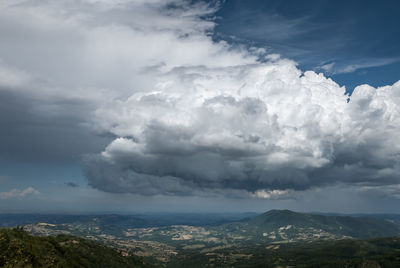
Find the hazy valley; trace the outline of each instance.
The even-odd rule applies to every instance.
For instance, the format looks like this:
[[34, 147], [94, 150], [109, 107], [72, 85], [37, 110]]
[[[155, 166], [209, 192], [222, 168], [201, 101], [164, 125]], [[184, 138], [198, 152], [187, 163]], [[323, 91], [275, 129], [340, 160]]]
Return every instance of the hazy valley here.
[[[27, 215], [2, 215], [3, 223], [8, 221], [8, 225], [16, 222], [25, 223], [22, 229], [35, 236], [46, 237], [59, 235], [76, 236], [87, 239], [117, 250], [121, 256], [132, 256], [140, 258], [148, 265], [174, 267], [187, 267], [187, 265], [198, 267], [250, 267], [269, 264], [273, 267], [313, 260], [315, 254], [319, 258], [321, 248], [329, 248], [333, 258], [346, 259], [341, 255], [347, 247], [354, 251], [364, 248], [359, 254], [361, 263], [369, 260], [369, 256], [363, 256], [371, 250], [379, 254], [394, 254], [394, 263], [400, 264], [400, 240], [396, 237], [400, 237], [400, 224], [398, 215], [360, 215], [346, 216], [297, 213], [289, 210], [272, 210], [260, 215], [244, 214], [209, 215], [205, 214], [125, 215], [37, 215], [32, 218]], [[296, 260], [305, 256], [310, 256], [304, 260]], [[370, 240], [385, 237], [394, 237], [386, 239]], [[376, 257], [371, 259], [372, 263], [377, 262]], [[387, 242], [388, 246], [381, 246]]]

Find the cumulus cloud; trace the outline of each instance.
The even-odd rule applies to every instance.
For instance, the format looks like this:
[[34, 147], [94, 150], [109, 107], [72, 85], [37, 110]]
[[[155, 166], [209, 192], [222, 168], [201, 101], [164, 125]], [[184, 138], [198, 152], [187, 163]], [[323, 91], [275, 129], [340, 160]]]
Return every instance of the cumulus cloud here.
[[289, 191], [285, 190], [269, 190], [271, 191], [263, 190], [257, 190], [253, 195], [253, 197], [261, 198], [266, 199], [275, 199], [288, 194]]
[[[399, 146], [395, 139], [400, 135], [399, 109], [400, 83], [377, 89], [364, 85], [357, 87], [351, 96], [346, 95], [344, 88], [322, 74], [298, 69], [295, 62], [275, 55], [264, 55], [265, 50], [234, 47], [223, 41], [213, 41], [212, 34], [215, 24], [212, 17], [219, 4], [179, 0], [125, 1], [48, 1], [38, 2], [29, 0], [3, 6], [0, 21], [12, 26], [13, 32], [0, 47], [4, 70], [0, 68], [0, 77], [7, 77], [2, 84], [5, 92], [31, 97], [43, 104], [39, 114], [48, 118], [48, 114], [73, 114], [76, 124], [83, 123], [92, 131], [108, 135], [113, 138], [101, 153], [88, 154], [83, 161], [83, 169], [90, 186], [108, 192], [153, 195], [193, 195], [216, 194], [265, 198], [279, 198], [294, 190], [301, 190], [338, 183], [369, 186], [399, 184]], [[14, 47], [16, 37], [30, 38], [30, 46], [20, 50]], [[16, 60], [14, 54], [1, 51], [15, 51], [23, 54]]]
[[[386, 184], [398, 183], [398, 147], [396, 140], [399, 133], [398, 106], [399, 84], [377, 89], [365, 85], [356, 88], [349, 103], [344, 89], [322, 75], [311, 72], [300, 73], [293, 62], [284, 60], [277, 62], [222, 68], [182, 68], [169, 72], [153, 91], [133, 94], [128, 100], [96, 111], [101, 122], [114, 122], [113, 133], [118, 137], [99, 155], [90, 156], [86, 160], [86, 171], [90, 184], [105, 190], [143, 193], [142, 184], [152, 192], [187, 194], [199, 189], [244, 189], [250, 192], [266, 189], [306, 189], [313, 186], [340, 183]], [[112, 116], [115, 120], [103, 120]]]
[[11, 199], [22, 199], [27, 198], [32, 196], [36, 196], [40, 194], [41, 193], [32, 187], [27, 187], [27, 188], [22, 190], [18, 189], [13, 189], [7, 192], [0, 192], [0, 199], [6, 200]]

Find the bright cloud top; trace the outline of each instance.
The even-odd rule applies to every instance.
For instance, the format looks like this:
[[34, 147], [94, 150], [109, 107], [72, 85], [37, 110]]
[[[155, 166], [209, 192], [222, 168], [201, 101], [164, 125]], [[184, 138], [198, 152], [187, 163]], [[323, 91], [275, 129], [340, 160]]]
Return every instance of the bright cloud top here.
[[[34, 111], [38, 117], [69, 116], [78, 125], [83, 124], [93, 131], [109, 134], [116, 138], [99, 154], [91, 154], [84, 158], [83, 169], [91, 186], [107, 192], [176, 195], [210, 194], [240, 195], [264, 198], [279, 198], [294, 190], [300, 190], [337, 183], [360, 184], [368, 187], [399, 184], [399, 145], [396, 140], [400, 133], [400, 83], [376, 89], [366, 85], [357, 87], [351, 97], [345, 95], [345, 89], [323, 75], [311, 71], [303, 72], [297, 68], [295, 62], [272, 55], [266, 56], [263, 49], [233, 47], [226, 43], [213, 41], [211, 34], [215, 25], [212, 17], [218, 5], [186, 1], [111, 1], [106, 3], [98, 1], [32, 1], [6, 2], [1, 5], [0, 25], [7, 23], [14, 26], [13, 37], [30, 40], [19, 49], [7, 44], [0, 45], [8, 54], [1, 54], [0, 77], [1, 91], [30, 97], [45, 107]], [[16, 61], [13, 53], [26, 53], [26, 58]]]
[[102, 154], [87, 158], [87, 174], [92, 185], [106, 190], [147, 194], [186, 194], [201, 190], [243, 190], [253, 193], [263, 189], [289, 189], [302, 190], [310, 187], [336, 183], [387, 184], [398, 183], [399, 146], [396, 141], [400, 133], [399, 110], [399, 99], [400, 83], [387, 87], [376, 89], [366, 86], [357, 87], [349, 101], [344, 89], [322, 75], [311, 72], [300, 73], [293, 62], [283, 60], [273, 62], [221, 68], [189, 67], [173, 70], [161, 78], [152, 91], [135, 93], [123, 102], [119, 101], [98, 110], [96, 114], [100, 121], [113, 123], [109, 128], [117, 137]]

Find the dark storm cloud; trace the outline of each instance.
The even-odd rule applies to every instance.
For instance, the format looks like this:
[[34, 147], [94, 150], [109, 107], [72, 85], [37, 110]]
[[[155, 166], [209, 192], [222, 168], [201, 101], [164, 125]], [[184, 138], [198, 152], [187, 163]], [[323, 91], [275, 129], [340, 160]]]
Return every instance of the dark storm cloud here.
[[80, 161], [81, 155], [87, 153], [95, 151], [100, 151], [111, 139], [97, 135], [93, 131], [83, 124], [84, 120], [81, 116], [86, 109], [85, 104], [78, 101], [53, 101], [39, 100], [29, 96], [8, 90], [0, 89], [0, 122], [1, 126], [0, 137], [0, 158], [11, 160], [26, 161], [75, 162]]

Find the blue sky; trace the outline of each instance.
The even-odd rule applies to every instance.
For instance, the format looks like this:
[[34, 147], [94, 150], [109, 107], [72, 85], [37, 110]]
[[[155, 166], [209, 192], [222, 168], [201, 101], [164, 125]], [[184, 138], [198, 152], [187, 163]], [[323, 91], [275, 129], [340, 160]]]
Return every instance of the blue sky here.
[[[400, 133], [398, 121], [400, 66], [399, 1], [274, 1], [238, 0], [215, 1], [153, 0], [148, 3], [139, 0], [89, 1], [36, 2], [32, 0], [9, 1], [0, 4], [0, 174], [0, 211], [81, 212], [188, 211], [263, 211], [274, 208], [286, 208], [305, 211], [358, 212], [399, 212], [400, 188], [400, 168], [397, 138]], [[356, 90], [348, 106], [343, 85], [350, 94], [358, 85], [369, 84]], [[389, 85], [385, 90], [377, 88]]]
[[[350, 92], [355, 86], [366, 83], [376, 87], [391, 84], [399, 80], [400, 52], [398, 48], [400, 41], [399, 29], [400, 21], [397, 11], [400, 7], [399, 1], [329, 1], [325, 0], [289, 1], [268, 0], [264, 1], [249, 0], [251, 1], [230, 0], [225, 2], [216, 14], [218, 16], [215, 37], [237, 43], [265, 47], [270, 51], [295, 60], [299, 63], [300, 68], [304, 70], [312, 69], [318, 71], [322, 71], [341, 85], [345, 85]], [[320, 67], [332, 64], [331, 69], [325, 70]]]

